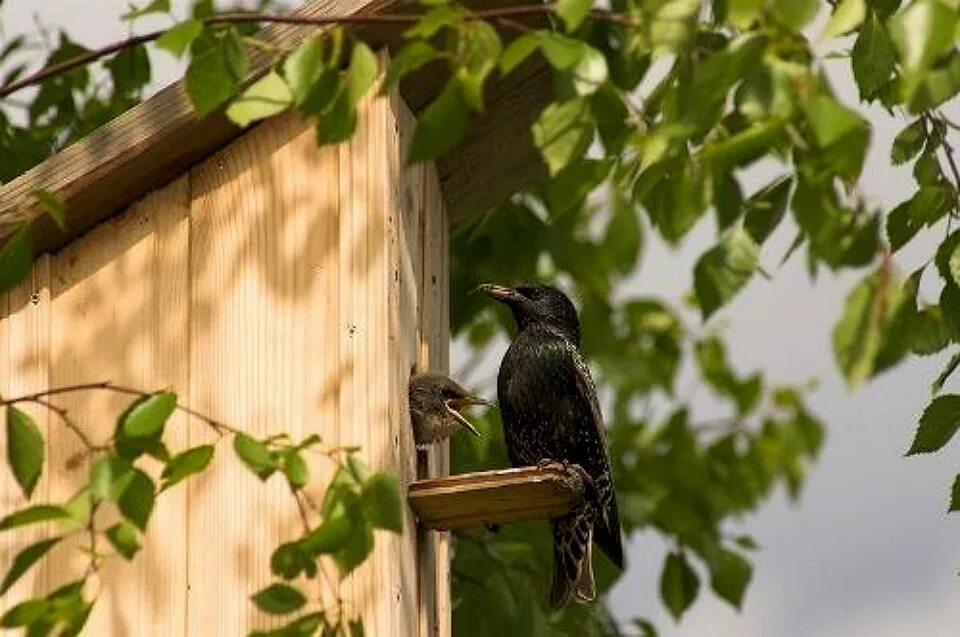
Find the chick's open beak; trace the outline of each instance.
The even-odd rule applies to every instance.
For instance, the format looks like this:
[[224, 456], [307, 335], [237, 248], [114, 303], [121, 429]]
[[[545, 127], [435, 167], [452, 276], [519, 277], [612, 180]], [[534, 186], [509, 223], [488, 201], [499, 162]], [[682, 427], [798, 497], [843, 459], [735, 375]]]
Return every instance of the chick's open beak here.
[[450, 399], [444, 402], [449, 413], [461, 424], [471, 432], [474, 436], [481, 437], [481, 433], [477, 430], [475, 426], [466, 419], [459, 411], [461, 407], [469, 405], [489, 405], [489, 402], [481, 398], [470, 396], [465, 397]]

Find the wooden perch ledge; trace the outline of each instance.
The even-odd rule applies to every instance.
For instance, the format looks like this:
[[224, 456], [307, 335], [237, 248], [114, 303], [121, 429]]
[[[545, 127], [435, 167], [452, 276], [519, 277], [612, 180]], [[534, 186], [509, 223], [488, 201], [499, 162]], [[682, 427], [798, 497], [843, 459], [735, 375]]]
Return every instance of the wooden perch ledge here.
[[556, 517], [567, 512], [580, 500], [583, 490], [582, 480], [576, 471], [551, 468], [526, 467], [522, 468], [472, 473], [416, 481], [409, 485], [408, 502], [422, 524], [429, 528], [445, 530]]

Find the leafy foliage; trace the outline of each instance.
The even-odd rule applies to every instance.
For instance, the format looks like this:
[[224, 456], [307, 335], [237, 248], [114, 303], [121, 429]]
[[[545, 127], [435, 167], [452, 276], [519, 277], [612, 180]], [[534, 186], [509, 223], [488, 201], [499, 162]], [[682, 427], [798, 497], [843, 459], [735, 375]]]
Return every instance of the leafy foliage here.
[[[2, 627], [24, 627], [28, 634], [48, 634], [58, 625], [62, 636], [79, 634], [95, 602], [84, 597], [84, 587], [109, 554], [99, 549], [98, 538], [102, 536], [122, 559], [133, 560], [141, 549], [157, 499], [163, 492], [208, 469], [217, 449], [214, 444], [204, 444], [170, 455], [162, 438], [168, 420], [179, 407], [175, 392], [143, 393], [118, 416], [113, 435], [104, 445], [94, 445], [62, 409], [43, 398], [60, 392], [55, 390], [0, 400], [7, 413], [8, 462], [29, 501], [44, 467], [44, 435], [19, 404], [30, 402], [40, 404], [76, 434], [85, 447], [83, 458], [89, 462], [89, 479], [66, 504], [35, 504], [7, 514], [0, 521], [0, 531], [47, 522], [56, 524], [61, 534], [29, 545], [15, 555], [0, 586], [0, 594], [5, 593], [69, 533], [81, 529], [91, 542], [81, 548], [90, 561], [82, 578], [43, 597], [32, 598], [10, 608], [0, 619]], [[271, 572], [289, 581], [301, 575], [315, 579], [321, 571], [320, 555], [331, 555], [344, 577], [364, 562], [373, 548], [375, 528], [398, 532], [402, 529], [402, 504], [397, 476], [368, 470], [356, 455], [357, 449], [318, 450], [341, 467], [326, 491], [320, 524], [311, 527], [302, 490], [309, 483], [310, 473], [302, 454], [315, 448], [322, 440], [314, 434], [295, 444], [283, 433], [259, 440], [191, 411], [221, 435], [230, 433], [237, 458], [261, 481], [281, 473], [301, 512], [304, 528], [301, 538], [279, 545], [271, 558]], [[329, 635], [358, 634], [363, 625], [342, 610], [336, 613], [310, 612], [269, 633], [255, 630], [252, 634], [312, 636], [320, 627]], [[276, 581], [250, 597], [256, 607], [269, 614], [286, 615], [305, 608], [309, 600], [295, 585]], [[107, 389], [126, 394], [141, 392], [103, 382], [68, 390]], [[147, 457], [160, 463], [160, 489], [143, 467]], [[113, 505], [122, 519], [103, 529], [101, 511]]]

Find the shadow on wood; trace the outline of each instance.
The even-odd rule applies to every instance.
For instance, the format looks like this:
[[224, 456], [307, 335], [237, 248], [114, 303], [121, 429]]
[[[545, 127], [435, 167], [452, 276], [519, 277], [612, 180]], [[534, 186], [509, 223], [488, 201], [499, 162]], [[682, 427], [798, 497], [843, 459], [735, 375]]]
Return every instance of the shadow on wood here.
[[582, 498], [583, 484], [577, 472], [551, 468], [525, 467], [524, 468], [472, 473], [416, 481], [409, 486], [408, 502], [422, 524], [429, 528], [445, 530], [556, 517], [569, 511]]

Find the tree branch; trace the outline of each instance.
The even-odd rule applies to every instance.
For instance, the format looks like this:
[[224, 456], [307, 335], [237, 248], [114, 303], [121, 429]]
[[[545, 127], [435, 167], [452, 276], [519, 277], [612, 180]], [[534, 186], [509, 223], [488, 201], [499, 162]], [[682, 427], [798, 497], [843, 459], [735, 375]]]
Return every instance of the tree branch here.
[[[266, 23], [323, 26], [337, 25], [390, 24], [404, 25], [416, 23], [425, 14], [388, 14], [316, 16], [306, 16], [260, 13], [228, 13], [208, 17], [202, 21], [207, 25]], [[49, 78], [93, 62], [126, 49], [153, 41], [163, 35], [168, 30], [157, 30], [122, 40], [43, 68], [35, 73], [0, 87], [0, 98], [4, 98], [21, 89], [38, 84]], [[519, 17], [531, 17], [556, 14], [554, 5], [535, 4], [511, 6], [467, 12], [466, 18], [470, 20], [506, 20]], [[630, 16], [603, 9], [592, 9], [588, 16], [594, 20], [614, 23], [629, 27], [636, 27], [640, 24]]]

